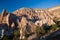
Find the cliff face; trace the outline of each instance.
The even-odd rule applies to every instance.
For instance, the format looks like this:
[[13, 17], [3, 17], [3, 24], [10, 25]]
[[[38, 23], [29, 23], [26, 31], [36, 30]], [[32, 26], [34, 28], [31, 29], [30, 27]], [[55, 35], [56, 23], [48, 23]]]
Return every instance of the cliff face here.
[[[7, 12], [6, 10], [3, 10], [2, 14], [0, 14], [0, 26], [1, 26], [1, 28], [5, 28], [6, 31], [8, 29], [9, 30], [10, 27], [12, 29], [14, 27], [15, 30], [17, 28], [20, 27], [21, 29], [20, 31], [22, 32], [22, 34], [21, 35], [23, 35], [23, 31], [26, 32], [28, 34], [35, 31], [35, 29], [37, 26], [46, 26], [46, 25], [52, 25], [56, 23], [53, 21], [55, 18], [59, 18], [60, 19], [60, 6], [59, 7], [49, 8], [49, 9], [39, 9], [39, 8], [33, 9], [33, 8], [22, 8], [15, 11], [11, 13]], [[22, 29], [24, 30], [22, 31]], [[5, 27], [6, 27], [6, 28]], [[11, 31], [12, 32], [12, 31]]]
[[36, 25], [40, 24], [38, 25], [41, 26], [44, 24], [50, 25], [55, 24], [53, 20], [56, 18], [60, 18], [60, 11], [59, 13], [60, 9], [59, 7], [53, 7], [55, 8], [47, 9], [41, 9], [35, 8], [37, 9], [26, 8], [22, 8], [18, 10], [17, 10], [14, 12], [12, 13], [15, 14], [17, 16], [23, 16], [27, 19], [26, 20], [30, 22], [30, 21], [34, 23]]
[[10, 13], [5, 10], [4, 9], [1, 15], [0, 13], [0, 24], [3, 23], [5, 23], [9, 25], [7, 26], [11, 26], [12, 23], [17, 24], [16, 26], [18, 26], [17, 20], [19, 20], [19, 22], [21, 22], [22, 18], [24, 22], [25, 20], [24, 21], [23, 17], [26, 19], [27, 23], [30, 22], [32, 22], [34, 25], [39, 26], [37, 25], [42, 26], [44, 24], [50, 25], [55, 24], [53, 20], [56, 18], [60, 18], [60, 6], [59, 6], [57, 7], [56, 7], [48, 9], [41, 9], [35, 8], [37, 9], [27, 8], [22, 8], [17, 10], [12, 13]]

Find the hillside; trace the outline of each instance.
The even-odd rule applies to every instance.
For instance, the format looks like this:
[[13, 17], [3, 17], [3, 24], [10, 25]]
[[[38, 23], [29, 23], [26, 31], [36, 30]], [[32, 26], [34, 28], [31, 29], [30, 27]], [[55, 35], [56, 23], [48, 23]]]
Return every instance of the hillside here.
[[36, 27], [47, 26], [55, 25], [56, 23], [53, 21], [56, 19], [58, 19], [60, 22], [59, 18], [60, 20], [60, 6], [56, 6], [58, 7], [48, 8], [50, 9], [46, 9], [34, 8], [36, 9], [32, 8], [21, 8], [11, 13], [10, 13], [5, 10], [4, 9], [0, 15], [0, 28], [4, 29], [5, 33], [3, 34], [11, 35], [14, 28], [14, 30], [17, 30], [19, 27], [20, 29], [20, 38], [22, 38], [23, 40], [25, 33], [30, 34], [31, 33], [35, 33], [35, 31]]

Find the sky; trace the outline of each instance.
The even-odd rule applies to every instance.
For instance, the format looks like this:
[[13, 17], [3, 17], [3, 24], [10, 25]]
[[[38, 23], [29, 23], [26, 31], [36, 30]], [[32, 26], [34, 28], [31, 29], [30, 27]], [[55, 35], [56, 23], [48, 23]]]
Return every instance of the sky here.
[[55, 6], [60, 5], [60, 0], [0, 0], [0, 14], [4, 8], [5, 9], [9, 12], [12, 12], [23, 7], [30, 8], [50, 8]]

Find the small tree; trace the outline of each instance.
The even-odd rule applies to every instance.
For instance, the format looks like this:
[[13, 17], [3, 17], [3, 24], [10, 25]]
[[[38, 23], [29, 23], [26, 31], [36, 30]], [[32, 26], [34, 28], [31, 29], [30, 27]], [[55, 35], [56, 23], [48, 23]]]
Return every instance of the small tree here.
[[45, 34], [45, 29], [44, 31], [43, 27], [37, 27], [36, 30], [36, 36], [38, 39], [43, 35]]
[[1, 39], [4, 40], [13, 40], [13, 36], [11, 35], [12, 36], [4, 35], [5, 36]]
[[20, 35], [19, 29], [16, 31], [14, 31], [14, 35], [13, 40], [18, 40], [18, 38]]
[[56, 30], [58, 28], [56, 24], [54, 24], [54, 26], [53, 24], [51, 28], [54, 30]]
[[54, 32], [58, 27], [55, 23], [54, 25], [51, 25], [51, 29], [50, 32]]
[[57, 19], [54, 20], [54, 21], [59, 28], [60, 26], [60, 21]]
[[43, 27], [45, 31], [45, 33], [49, 33], [49, 32], [51, 28], [51, 26], [47, 26], [49, 25]]

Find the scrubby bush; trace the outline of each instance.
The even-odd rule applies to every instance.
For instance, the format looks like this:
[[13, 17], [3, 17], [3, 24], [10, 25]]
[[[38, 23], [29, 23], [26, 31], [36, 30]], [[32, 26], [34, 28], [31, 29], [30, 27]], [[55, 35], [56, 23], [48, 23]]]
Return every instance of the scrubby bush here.
[[13, 40], [17, 40], [18, 38], [19, 36], [20, 38], [20, 30], [16, 30], [15, 32], [14, 30], [14, 35]]
[[50, 26], [46, 25], [48, 26], [43, 26], [43, 28], [45, 31], [45, 33], [49, 33], [50, 29], [51, 31], [51, 26]]
[[51, 29], [56, 30], [58, 27], [56, 24], [55, 25], [51, 25]]
[[44, 31], [43, 27], [37, 27], [36, 30], [36, 36], [38, 39], [43, 35], [45, 34], [45, 29]]
[[4, 35], [5, 36], [1, 39], [4, 40], [13, 40], [13, 36], [11, 35], [12, 36]]
[[54, 21], [59, 28], [60, 26], [60, 21], [56, 20], [54, 20]]

